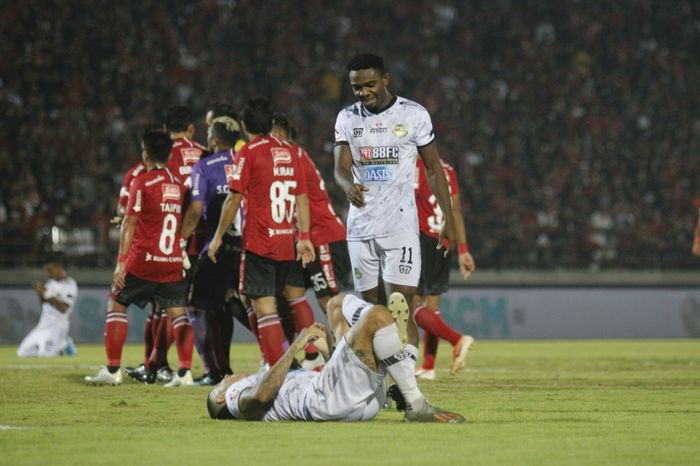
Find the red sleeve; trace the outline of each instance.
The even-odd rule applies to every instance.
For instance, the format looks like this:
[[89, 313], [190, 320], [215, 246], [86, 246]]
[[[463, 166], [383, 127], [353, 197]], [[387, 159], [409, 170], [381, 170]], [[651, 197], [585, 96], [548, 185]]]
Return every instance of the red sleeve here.
[[143, 183], [141, 178], [137, 178], [132, 181], [129, 190], [129, 199], [126, 212], [126, 215], [137, 216], [141, 213], [143, 198]]
[[228, 186], [230, 191], [235, 191], [245, 195], [250, 179], [251, 167], [252, 159], [248, 158], [248, 151], [240, 150], [238, 154], [233, 171], [232, 172]]
[[122, 184], [120, 189], [118, 203], [119, 207], [126, 208], [128, 204], [129, 196], [129, 189], [133, 171], [133, 166], [124, 175]]
[[297, 168], [296, 173], [298, 174], [297, 179], [297, 184], [295, 190], [295, 195], [307, 194], [307, 188], [305, 172], [304, 162], [302, 162], [301, 157], [297, 157], [296, 162]]

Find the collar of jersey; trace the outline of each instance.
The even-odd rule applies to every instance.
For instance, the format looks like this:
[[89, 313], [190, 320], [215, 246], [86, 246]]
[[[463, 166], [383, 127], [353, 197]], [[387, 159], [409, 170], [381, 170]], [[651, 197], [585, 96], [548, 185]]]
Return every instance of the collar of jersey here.
[[361, 105], [365, 111], [366, 111], [370, 114], [374, 115], [378, 115], [384, 112], [392, 107], [396, 102], [399, 96], [395, 95], [394, 94], [393, 98], [389, 104], [385, 107], [377, 112], [374, 112], [365, 107], [361, 102]]

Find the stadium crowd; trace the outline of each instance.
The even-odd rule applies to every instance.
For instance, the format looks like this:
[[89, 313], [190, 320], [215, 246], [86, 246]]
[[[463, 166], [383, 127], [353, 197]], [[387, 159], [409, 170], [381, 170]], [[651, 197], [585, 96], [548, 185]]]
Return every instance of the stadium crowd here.
[[[700, 6], [688, 0], [670, 3], [639, 0], [624, 2], [455, 1], [276, 1], [264, 9], [251, 0], [226, 0], [112, 3], [105, 1], [28, 0], [5, 5], [0, 12], [0, 166], [5, 174], [0, 181], [0, 262], [31, 262], [45, 226], [89, 226], [106, 264], [113, 260], [115, 250], [108, 231], [124, 171], [138, 160], [136, 129], [172, 104], [185, 103], [200, 113], [202, 129], [206, 105], [219, 98], [241, 104], [246, 95], [266, 94], [296, 122], [300, 138], [322, 173], [340, 213], [347, 204], [333, 183], [332, 128], [338, 110], [354, 100], [345, 78], [344, 63], [355, 52], [371, 50], [386, 56], [393, 92], [422, 102], [431, 112], [442, 155], [458, 171], [471, 247], [482, 268], [579, 268], [583, 267], [684, 268], [697, 263], [690, 253], [696, 211], [691, 202], [700, 192], [697, 174], [700, 170], [700, 94], [695, 83], [700, 76]], [[204, 142], [202, 131], [194, 138]]]

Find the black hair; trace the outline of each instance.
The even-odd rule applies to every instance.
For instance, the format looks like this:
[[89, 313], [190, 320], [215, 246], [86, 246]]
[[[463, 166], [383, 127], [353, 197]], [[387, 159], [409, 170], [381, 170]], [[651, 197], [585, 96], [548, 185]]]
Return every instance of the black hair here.
[[65, 263], [65, 259], [63, 254], [59, 252], [55, 252], [50, 254], [44, 258], [43, 263], [44, 265], [55, 264], [64, 267]]
[[167, 162], [172, 148], [172, 141], [166, 133], [162, 131], [149, 131], [142, 134], [141, 141], [146, 152], [153, 161], [161, 163]]
[[169, 107], [164, 111], [163, 118], [166, 128], [168, 132], [176, 133], [186, 131], [189, 125], [193, 123], [193, 118], [191, 109], [186, 106], [179, 105]]
[[237, 113], [234, 109], [233, 105], [226, 102], [215, 102], [210, 104], [207, 111], [212, 113], [212, 118], [216, 118], [222, 116], [227, 116], [234, 119], [238, 121], [239, 117]]
[[289, 120], [285, 114], [275, 114], [273, 118], [273, 125], [279, 128], [285, 132], [287, 138], [294, 140], [296, 137], [296, 130]]
[[166, 131], [165, 126], [161, 123], [149, 123], [142, 125], [139, 129], [139, 139], [142, 139], [143, 135], [152, 132], [160, 132], [165, 133]]
[[215, 122], [210, 126], [211, 135], [215, 137], [223, 144], [228, 147], [233, 148], [241, 136], [240, 129], [235, 131], [230, 130], [225, 123], [221, 122]]
[[234, 419], [234, 417], [229, 410], [226, 403], [220, 404], [216, 401], [217, 395], [218, 392], [214, 389], [209, 394], [207, 398], [207, 410], [210, 418], [215, 419], [223, 420], [228, 419]]
[[273, 116], [273, 110], [270, 101], [265, 97], [258, 96], [248, 99], [243, 107], [241, 119], [245, 125], [247, 131], [252, 134], [260, 135], [269, 133], [272, 128]]
[[383, 57], [369, 53], [365, 53], [357, 55], [350, 59], [347, 65], [347, 71], [356, 71], [366, 69], [376, 69], [382, 76], [385, 72]]

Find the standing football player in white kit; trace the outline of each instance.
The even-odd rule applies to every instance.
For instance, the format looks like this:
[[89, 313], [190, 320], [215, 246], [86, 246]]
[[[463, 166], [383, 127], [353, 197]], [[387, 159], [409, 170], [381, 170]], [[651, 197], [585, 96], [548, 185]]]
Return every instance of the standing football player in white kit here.
[[[448, 185], [440, 163], [430, 116], [424, 107], [411, 100], [393, 95], [388, 89], [389, 74], [385, 72], [383, 58], [372, 54], [363, 54], [352, 58], [347, 65], [351, 87], [359, 101], [339, 112], [335, 127], [335, 180], [345, 192], [350, 204], [347, 222], [347, 240], [355, 288], [368, 302], [381, 303], [383, 296], [390, 296], [396, 292], [401, 293], [408, 303], [412, 302], [420, 278], [421, 262], [418, 222], [414, 188], [417, 155], [421, 157], [436, 198], [445, 216], [445, 224], [440, 235], [438, 248], [455, 244], [454, 222]], [[407, 350], [417, 356], [418, 333], [412, 314], [408, 320]], [[378, 288], [383, 281], [385, 290]]]

